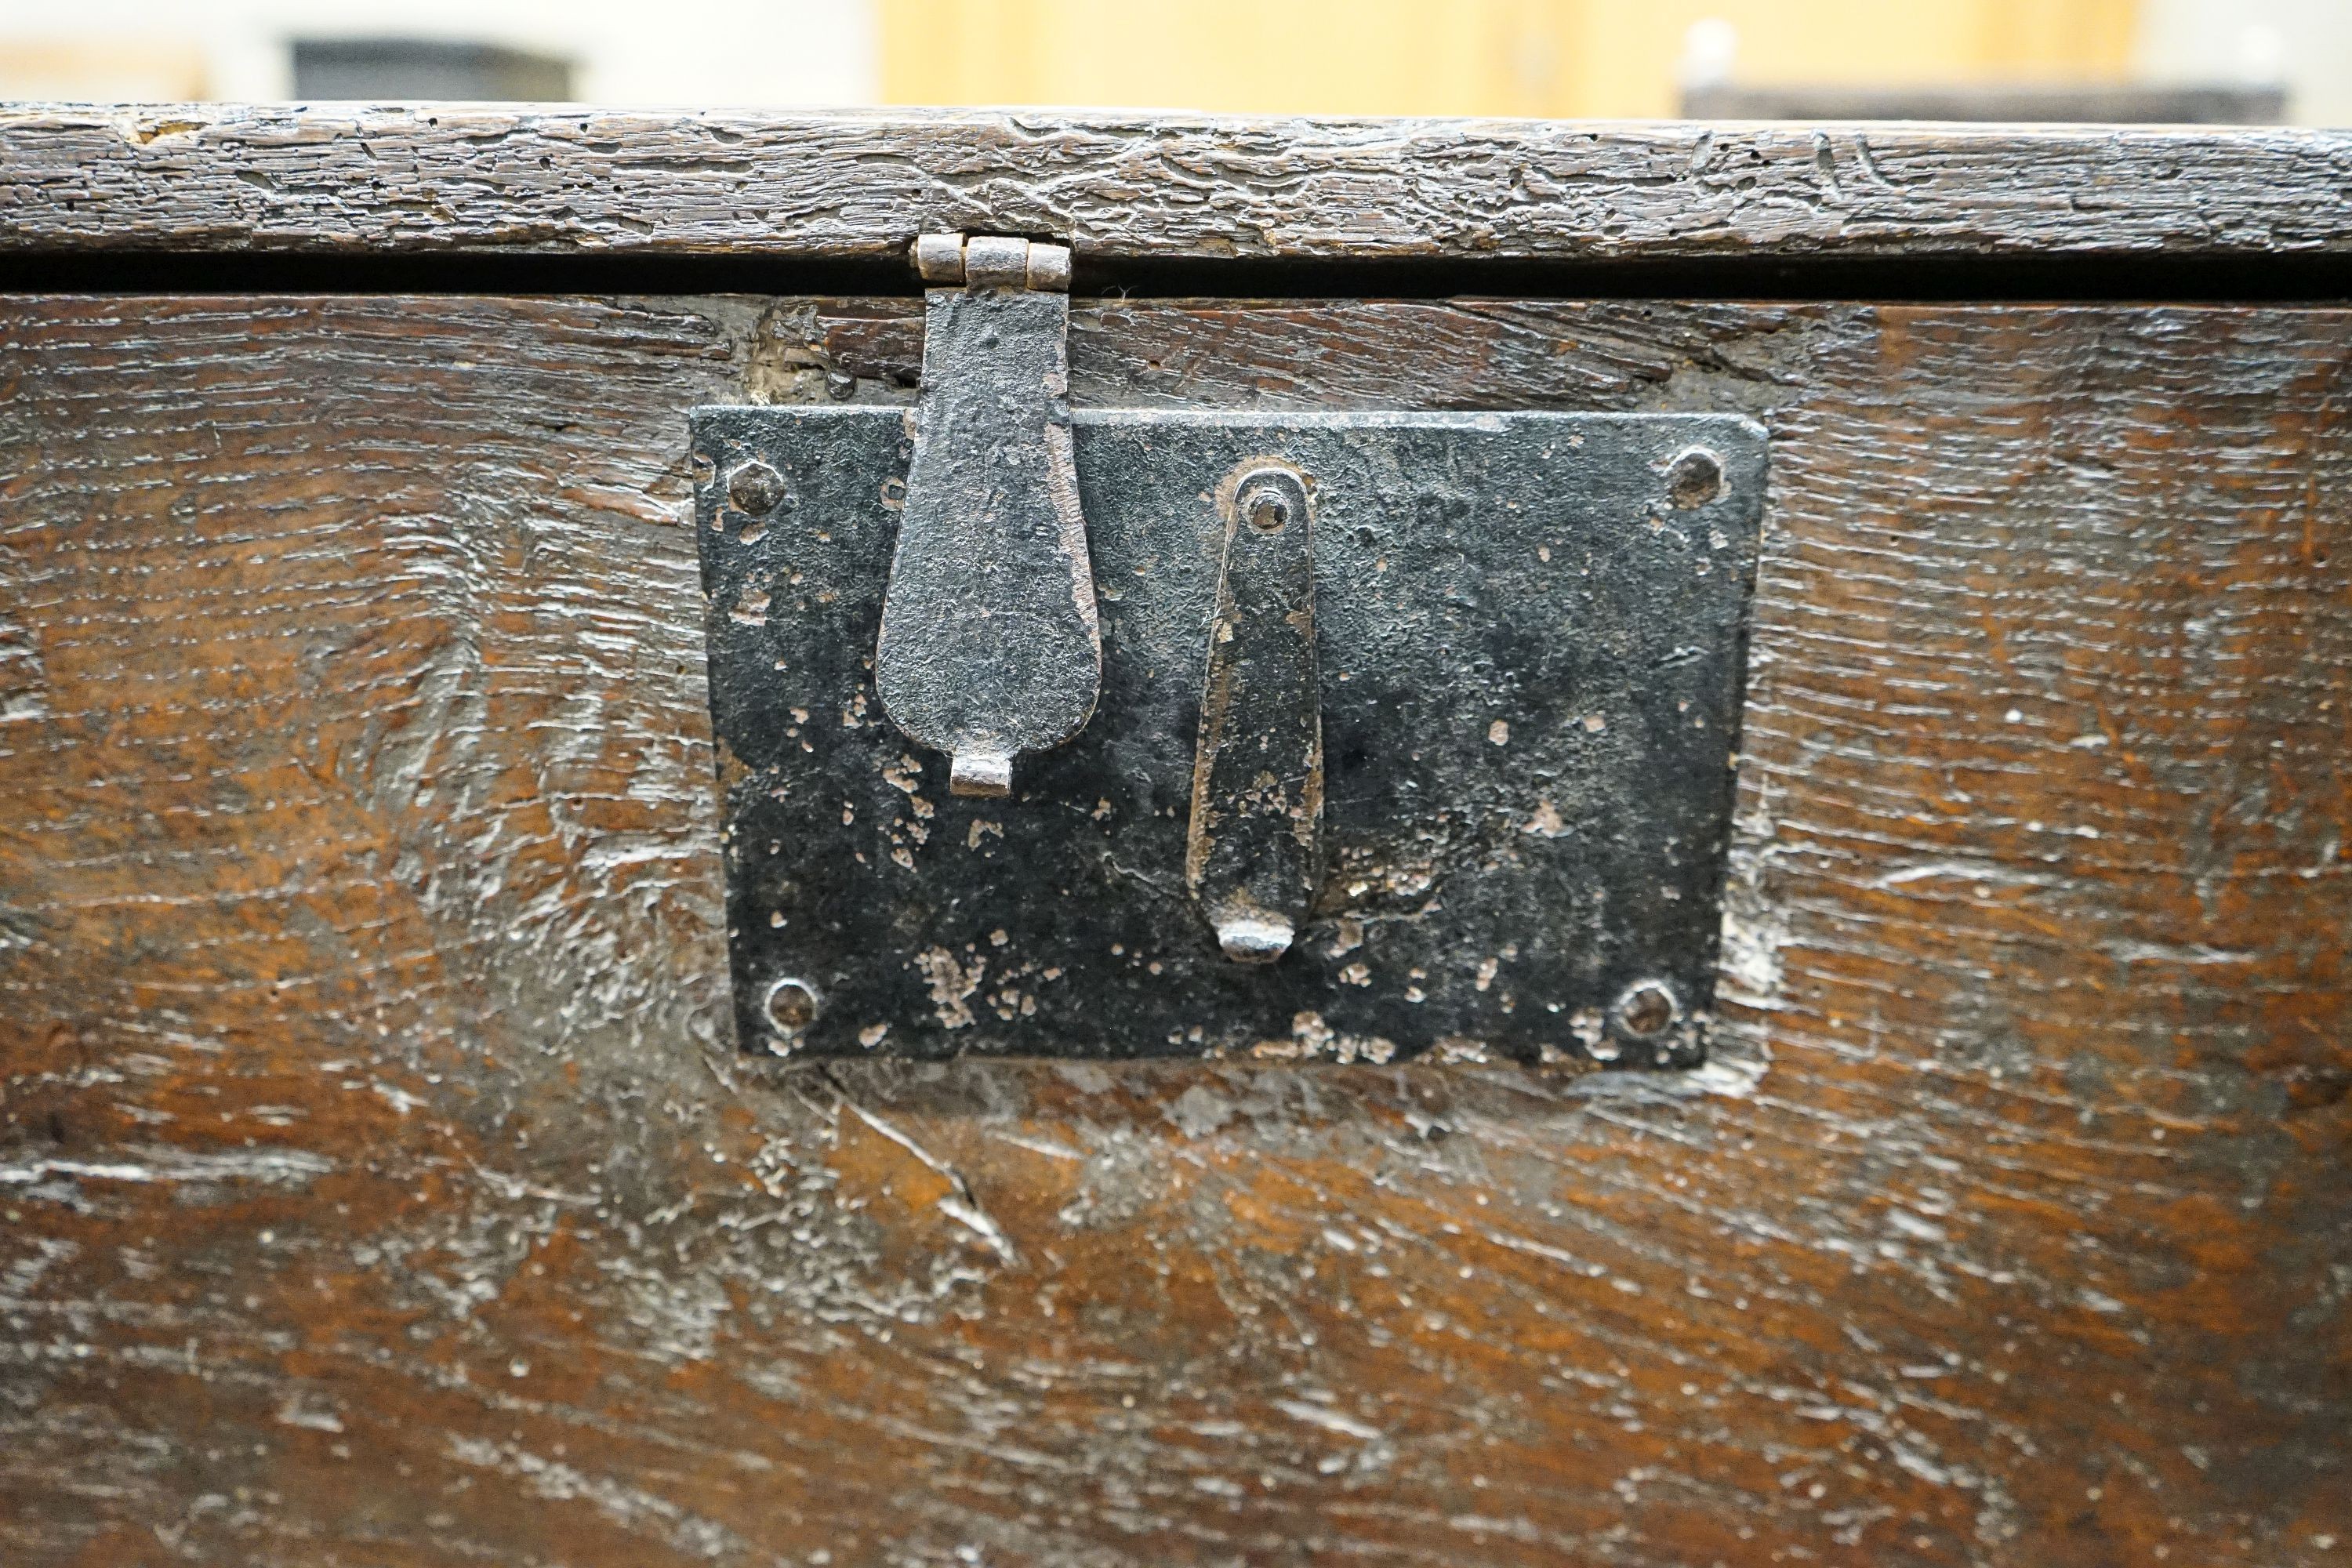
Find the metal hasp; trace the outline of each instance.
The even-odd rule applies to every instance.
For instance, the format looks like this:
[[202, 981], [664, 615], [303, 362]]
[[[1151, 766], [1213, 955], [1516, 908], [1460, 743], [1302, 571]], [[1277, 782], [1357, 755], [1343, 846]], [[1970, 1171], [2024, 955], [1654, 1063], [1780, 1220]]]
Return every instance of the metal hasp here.
[[[1738, 416], [1541, 413], [1281, 415], [1078, 409], [1070, 426], [1101, 620], [1101, 701], [1081, 733], [1024, 759], [1010, 801], [952, 795], [950, 770], [880, 715], [873, 660], [910, 456], [900, 408], [757, 406], [697, 409], [691, 426], [739, 1037], [746, 1050], [791, 1056], [1522, 1059], [1576, 1067], [1685, 1068], [1701, 1062], [1713, 992], [1766, 449], [1763, 431]], [[1288, 947], [1265, 962], [1234, 963], [1212, 932], [1223, 900], [1291, 921]], [[1244, 494], [1289, 500], [1283, 530], [1254, 529]], [[1279, 931], [1244, 950], [1271, 955]]]
[[1225, 535], [1213, 616], [1208, 634], [1186, 856], [1186, 880], [1229, 960], [1269, 963], [1287, 951], [1308, 912], [1321, 879], [1320, 832], [1324, 783], [1314, 616], [1311, 501], [1307, 477], [1283, 465], [1249, 463], [1219, 488]]
[[1068, 247], [1003, 237], [930, 234], [917, 240], [913, 258], [927, 288], [923, 363], [898, 531], [875, 652], [875, 691], [888, 719], [919, 745], [949, 753], [952, 793], [989, 797], [1010, 794], [1015, 757], [1061, 744], [1087, 723], [1100, 690], [1101, 645], [1070, 430], [1066, 347], [1070, 258]]

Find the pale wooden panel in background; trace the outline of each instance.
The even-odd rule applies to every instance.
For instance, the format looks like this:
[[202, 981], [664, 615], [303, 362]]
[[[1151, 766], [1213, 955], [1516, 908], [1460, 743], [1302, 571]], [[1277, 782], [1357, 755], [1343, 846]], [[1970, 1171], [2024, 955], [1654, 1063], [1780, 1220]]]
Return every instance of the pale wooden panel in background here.
[[2131, 62], [2139, 0], [1661, 0], [1637, 5], [1583, 0], [1189, 0], [1187, 4], [1099, 5], [1082, 0], [879, 0], [882, 99], [889, 103], [1118, 105], [1256, 113], [1665, 117], [1677, 111], [1677, 65], [1692, 24], [1717, 17], [1738, 28], [1740, 80], [1864, 83], [2120, 78]]

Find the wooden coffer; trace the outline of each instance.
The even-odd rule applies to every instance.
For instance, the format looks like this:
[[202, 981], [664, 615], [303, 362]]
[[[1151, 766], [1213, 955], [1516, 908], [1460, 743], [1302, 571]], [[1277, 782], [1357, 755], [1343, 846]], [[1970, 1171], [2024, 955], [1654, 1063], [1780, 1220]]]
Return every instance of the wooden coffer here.
[[[2326, 1564], [2352, 1561], [2352, 138], [2336, 132], [1232, 121], [1019, 116], [643, 116], [426, 109], [8, 110], [0, 126], [0, 1553], [6, 1564]], [[949, 230], [1070, 246], [1069, 405], [1181, 412], [1743, 416], [1768, 444], [1704, 1062], [1654, 1071], [1489, 1059], [781, 1058], [737, 1040], [689, 410], [915, 404], [926, 329], [909, 243]]]

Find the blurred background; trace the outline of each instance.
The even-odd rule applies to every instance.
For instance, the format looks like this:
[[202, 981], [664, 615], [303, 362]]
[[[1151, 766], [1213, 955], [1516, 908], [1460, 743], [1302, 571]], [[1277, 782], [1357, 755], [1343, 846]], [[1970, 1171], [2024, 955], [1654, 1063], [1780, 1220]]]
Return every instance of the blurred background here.
[[747, 107], [1009, 104], [1289, 113], [1605, 117], [2030, 119], [2352, 124], [2352, 0], [0, 0], [0, 98], [120, 100], [448, 98], [582, 101], [604, 106]]

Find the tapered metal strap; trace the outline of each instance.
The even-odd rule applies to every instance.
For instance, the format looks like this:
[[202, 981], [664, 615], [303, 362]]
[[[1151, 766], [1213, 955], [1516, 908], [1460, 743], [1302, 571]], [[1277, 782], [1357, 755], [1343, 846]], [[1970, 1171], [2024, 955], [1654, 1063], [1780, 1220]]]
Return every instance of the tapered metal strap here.
[[914, 742], [950, 755], [950, 789], [960, 795], [1010, 795], [1015, 758], [1065, 742], [1085, 726], [1097, 706], [1103, 661], [1085, 521], [1081, 513], [1067, 405], [1068, 247], [1017, 239], [946, 235], [919, 238], [914, 259], [929, 288], [922, 374], [905, 497], [875, 662], [876, 688], [887, 716]]

